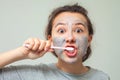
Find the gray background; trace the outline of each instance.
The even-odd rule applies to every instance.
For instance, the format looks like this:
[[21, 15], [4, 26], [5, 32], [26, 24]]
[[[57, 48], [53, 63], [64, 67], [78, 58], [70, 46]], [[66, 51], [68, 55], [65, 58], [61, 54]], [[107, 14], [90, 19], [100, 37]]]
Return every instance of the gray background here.
[[[52, 10], [56, 7], [61, 6], [67, 4], [72, 4], [77, 2], [83, 6], [88, 10], [89, 14], [90, 17], [94, 26], [95, 32], [95, 34], [92, 43], [92, 47], [93, 51], [92, 56], [83, 64], [91, 66], [98, 69], [102, 70], [108, 74], [111, 78], [111, 80], [116, 80], [120, 79], [119, 77], [120, 59], [119, 60], [120, 54], [119, 46], [120, 44], [120, 18], [120, 8], [119, 10], [120, 5], [120, 1], [118, 0], [42, 0], [0, 0], [0, 51], [1, 53], [18, 47], [21, 46], [24, 41], [25, 40], [30, 37], [38, 37], [42, 39], [44, 39], [44, 30], [46, 26], [48, 16]], [[48, 63], [55, 62], [58, 60], [50, 54], [52, 53], [47, 53], [45, 56], [39, 59], [33, 60], [24, 60], [16, 62], [10, 65], [30, 64], [32, 64], [32, 65], [40, 63], [40, 62], [48, 64]]]

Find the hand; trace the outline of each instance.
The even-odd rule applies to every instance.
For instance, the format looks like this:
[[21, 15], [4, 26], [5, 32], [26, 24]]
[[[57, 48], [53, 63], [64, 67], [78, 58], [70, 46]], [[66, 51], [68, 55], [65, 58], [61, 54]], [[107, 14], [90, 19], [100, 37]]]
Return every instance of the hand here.
[[38, 58], [42, 56], [47, 52], [49, 51], [50, 52], [54, 51], [52, 50], [54, 49], [50, 49], [51, 43], [51, 41], [50, 40], [44, 41], [46, 40], [41, 40], [37, 38], [31, 38], [27, 40], [26, 40], [23, 45], [24, 48], [23, 52], [23, 56], [24, 54], [25, 58], [30, 59], [34, 59]]

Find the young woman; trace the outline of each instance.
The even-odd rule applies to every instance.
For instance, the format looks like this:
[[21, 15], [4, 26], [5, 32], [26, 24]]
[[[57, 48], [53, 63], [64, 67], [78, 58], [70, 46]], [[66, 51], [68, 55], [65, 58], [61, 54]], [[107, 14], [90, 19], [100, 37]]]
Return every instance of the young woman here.
[[[0, 54], [0, 80], [109, 80], [109, 77], [103, 72], [92, 68], [88, 66], [84, 66], [83, 63], [86, 59], [87, 60], [91, 53], [91, 49], [90, 47], [92, 39], [94, 33], [92, 25], [90, 20], [88, 16], [87, 17], [87, 13], [86, 9], [81, 6], [77, 4], [73, 5], [66, 5], [58, 8], [53, 11], [49, 17], [49, 21], [45, 32], [47, 40], [43, 40], [36, 38], [31, 38], [25, 41], [23, 45], [23, 46], [20, 47], [14, 50], [13, 50]], [[3, 67], [13, 62], [24, 59], [34, 59], [42, 57], [46, 52], [51, 52], [58, 58], [58, 62], [56, 63], [52, 63], [47, 65], [45, 64], [40, 64], [32, 66], [33, 65], [27, 65], [15, 66]]]

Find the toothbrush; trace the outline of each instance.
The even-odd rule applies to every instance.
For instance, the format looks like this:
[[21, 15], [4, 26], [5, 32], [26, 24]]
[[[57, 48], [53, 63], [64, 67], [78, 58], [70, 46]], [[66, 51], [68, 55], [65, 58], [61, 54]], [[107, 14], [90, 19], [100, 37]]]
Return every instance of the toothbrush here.
[[61, 49], [70, 50], [71, 51], [75, 49], [71, 47], [61, 47], [51, 46], [51, 48], [57, 49]]
[[[75, 49], [71, 47], [63, 47], [51, 46], [51, 48], [56, 49], [63, 49], [67, 50], [72, 51]], [[22, 45], [27, 48], [31, 45], [28, 44], [24, 44]]]

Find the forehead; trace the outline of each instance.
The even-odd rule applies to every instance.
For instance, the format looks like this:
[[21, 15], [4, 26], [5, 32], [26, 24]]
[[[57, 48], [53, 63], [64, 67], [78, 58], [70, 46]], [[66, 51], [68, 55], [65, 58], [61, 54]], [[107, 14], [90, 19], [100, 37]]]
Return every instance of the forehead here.
[[55, 17], [55, 18], [53, 22], [53, 25], [59, 22], [73, 23], [79, 21], [86, 23], [87, 23], [87, 20], [86, 19], [82, 14], [73, 12], [63, 12], [59, 14]]

